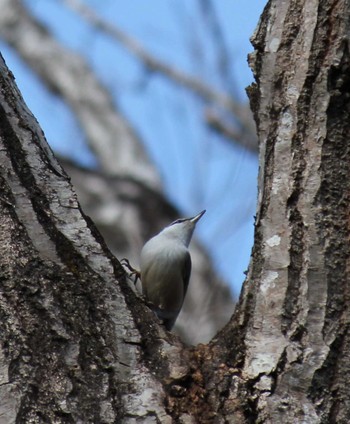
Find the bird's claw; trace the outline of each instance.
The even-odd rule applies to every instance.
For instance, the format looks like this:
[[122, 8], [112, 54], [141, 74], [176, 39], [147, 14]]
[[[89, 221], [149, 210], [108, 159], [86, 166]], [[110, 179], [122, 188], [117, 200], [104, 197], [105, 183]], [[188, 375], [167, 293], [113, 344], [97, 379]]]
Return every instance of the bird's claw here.
[[128, 259], [127, 258], [123, 258], [120, 262], [124, 267], [128, 269], [129, 273], [129, 277], [135, 276], [134, 277], [134, 283], [135, 285], [140, 278], [141, 278], [141, 272], [132, 267]]

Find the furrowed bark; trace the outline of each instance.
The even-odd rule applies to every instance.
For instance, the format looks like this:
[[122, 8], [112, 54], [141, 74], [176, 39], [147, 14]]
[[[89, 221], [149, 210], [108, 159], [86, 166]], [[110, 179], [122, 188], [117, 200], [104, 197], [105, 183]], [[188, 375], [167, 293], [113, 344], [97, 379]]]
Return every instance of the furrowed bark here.
[[[164, 389], [149, 370], [160, 357], [173, 366], [158, 366], [157, 375], [181, 375], [181, 357], [178, 353], [177, 341], [164, 343], [164, 334], [158, 333], [154, 319], [126, 283], [124, 272], [118, 262], [108, 251], [102, 239], [90, 221], [85, 220], [68, 179], [49, 149], [37, 122], [27, 109], [1, 57], [0, 74], [0, 160], [1, 166], [0, 227], [1, 253], [0, 320], [1, 347], [0, 358], [0, 416], [3, 423], [74, 423], [78, 422], [95, 423], [131, 422], [131, 416], [146, 420], [157, 415], [164, 422], [170, 422], [164, 406]], [[142, 345], [153, 351], [153, 358], [145, 360]], [[143, 327], [144, 337], [139, 333]]]
[[247, 422], [290, 423], [344, 423], [348, 421], [350, 410], [347, 382], [349, 377], [348, 356], [349, 332], [349, 226], [350, 152], [349, 145], [350, 123], [350, 96], [349, 37], [350, 7], [348, 1], [270, 1], [266, 7], [257, 30], [252, 39], [255, 51], [250, 58], [257, 82], [248, 90], [257, 122], [260, 145], [259, 201], [257, 213], [255, 243], [250, 268], [234, 321], [236, 332], [224, 331], [225, 337], [234, 336], [228, 356], [236, 367], [241, 367], [239, 380], [233, 379], [230, 387], [240, 400], [240, 409], [232, 416], [245, 415]]

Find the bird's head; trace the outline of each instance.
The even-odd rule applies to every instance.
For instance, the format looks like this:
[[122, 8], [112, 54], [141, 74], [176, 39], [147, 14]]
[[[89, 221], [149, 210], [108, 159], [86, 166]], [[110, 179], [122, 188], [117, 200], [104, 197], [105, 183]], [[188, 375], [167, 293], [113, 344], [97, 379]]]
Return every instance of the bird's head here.
[[173, 222], [162, 231], [163, 234], [173, 238], [178, 239], [184, 243], [187, 247], [189, 245], [193, 232], [195, 228], [196, 224], [206, 211], [204, 210], [192, 218], [182, 218], [178, 219]]

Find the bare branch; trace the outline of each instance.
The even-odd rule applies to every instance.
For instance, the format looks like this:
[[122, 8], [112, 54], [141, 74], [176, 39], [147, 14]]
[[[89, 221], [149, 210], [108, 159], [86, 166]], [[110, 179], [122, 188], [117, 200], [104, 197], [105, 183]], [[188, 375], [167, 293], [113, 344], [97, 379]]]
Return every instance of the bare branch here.
[[208, 126], [215, 132], [224, 136], [224, 138], [231, 140], [242, 140], [242, 146], [253, 153], [257, 154], [257, 138], [248, 133], [242, 138], [242, 133], [237, 131], [234, 127], [221, 118], [214, 110], [208, 109], [205, 113], [205, 118]]
[[[166, 63], [160, 60], [147, 51], [137, 40], [123, 32], [121, 29], [103, 19], [93, 10], [84, 4], [79, 0], [62, 0], [65, 4], [81, 16], [92, 25], [110, 36], [122, 44], [125, 48], [131, 52], [151, 71], [156, 72], [165, 76], [174, 82], [190, 90], [204, 101], [215, 104], [220, 109], [224, 109], [230, 112], [237, 120], [239, 129], [235, 134], [233, 141], [237, 142], [245, 147], [247, 143], [244, 139], [248, 133], [250, 139], [256, 139], [254, 123], [251, 116], [247, 112], [249, 109], [248, 105], [243, 105], [224, 93], [214, 89], [204, 82], [193, 76], [187, 74], [173, 66]], [[231, 137], [229, 132], [226, 136]]]

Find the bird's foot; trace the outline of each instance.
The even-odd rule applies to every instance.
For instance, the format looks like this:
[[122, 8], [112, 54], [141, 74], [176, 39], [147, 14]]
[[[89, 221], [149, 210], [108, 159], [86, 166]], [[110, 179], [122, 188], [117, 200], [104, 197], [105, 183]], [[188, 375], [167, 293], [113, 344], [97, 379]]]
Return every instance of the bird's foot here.
[[128, 269], [129, 273], [129, 277], [134, 277], [134, 284], [136, 284], [139, 278], [140, 279], [141, 277], [141, 272], [132, 267], [128, 259], [127, 258], [123, 258], [120, 262], [124, 267]]

